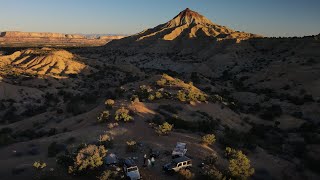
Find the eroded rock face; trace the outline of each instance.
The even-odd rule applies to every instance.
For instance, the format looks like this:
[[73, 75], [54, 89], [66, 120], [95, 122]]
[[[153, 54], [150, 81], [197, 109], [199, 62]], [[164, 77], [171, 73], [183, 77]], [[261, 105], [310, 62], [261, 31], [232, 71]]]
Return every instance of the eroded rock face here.
[[77, 74], [81, 73], [86, 74], [90, 74], [91, 71], [95, 71], [95, 69], [88, 66], [82, 62], [77, 59], [73, 54], [65, 50], [59, 49], [44, 48], [40, 49], [28, 49], [20, 51], [16, 51], [16, 52], [10, 55], [4, 56], [0, 56], [0, 65], [6, 65], [10, 64], [15, 67], [19, 71], [23, 71], [27, 73], [40, 75], [44, 75], [58, 77], [62, 77], [67, 76], [70, 74]]
[[100, 36], [99, 39], [111, 39], [112, 40], [117, 39], [121, 39], [125, 37], [126, 36]]
[[66, 36], [65, 34], [57, 33], [45, 33], [29, 32], [20, 32], [14, 31], [10, 31], [8, 32], [3, 32], [1, 33], [1, 37], [10, 38], [66, 38]]
[[244, 32], [240, 32], [224, 26], [214, 23], [204, 16], [187, 8], [172, 19], [166, 23], [157, 26], [153, 28], [147, 29], [141, 32], [124, 38], [120, 40], [115, 41], [105, 46], [108, 47], [125, 49], [129, 51], [138, 51], [165, 53], [172, 52], [176, 50], [181, 51], [183, 50], [186, 53], [192, 53], [201, 51], [207, 47], [218, 47], [217, 43], [222, 46], [238, 43], [245, 40], [257, 38], [262, 38], [262, 36], [255, 34]]
[[83, 35], [75, 34], [52, 33], [43, 32], [24, 32], [12, 31], [8, 31], [6, 32], [1, 32], [0, 35], [0, 44], [4, 46], [8, 45], [9, 46], [41, 46], [45, 45], [54, 46], [100, 46], [105, 44], [112, 40], [121, 38], [124, 36], [104, 36], [101, 38], [90, 38], [90, 39]]
[[148, 30], [136, 35], [138, 41], [140, 40], [149, 39], [156, 36], [161, 39], [166, 40], [173, 40], [183, 36], [185, 36], [188, 38], [210, 37], [215, 38], [218, 40], [229, 39], [243, 40], [251, 38], [263, 37], [262, 36], [254, 34], [243, 32], [236, 31], [221, 25], [216, 24], [211, 21], [204, 16], [198, 13], [187, 8], [171, 20], [164, 24], [162, 24], [152, 29]]

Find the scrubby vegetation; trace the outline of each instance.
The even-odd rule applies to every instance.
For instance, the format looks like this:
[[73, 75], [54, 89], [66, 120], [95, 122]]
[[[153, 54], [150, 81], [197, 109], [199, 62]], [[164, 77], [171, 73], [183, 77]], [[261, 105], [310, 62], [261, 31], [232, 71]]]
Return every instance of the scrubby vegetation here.
[[163, 87], [177, 89], [176, 95], [177, 99], [181, 101], [182, 102], [189, 101], [198, 101], [202, 102], [206, 101], [207, 97], [207, 95], [202, 92], [197, 88], [195, 86], [194, 87], [192, 82], [188, 83], [186, 83], [180, 79], [174, 78], [166, 74], [163, 74], [160, 80], [157, 81], [157, 85], [161, 87]]
[[114, 107], [115, 101], [112, 99], [108, 99], [105, 101], [105, 105], [107, 109], [112, 109], [113, 105]]
[[212, 145], [216, 140], [215, 135], [213, 134], [208, 134], [202, 137], [202, 143], [206, 145]]
[[203, 174], [204, 178], [202, 179], [213, 180], [226, 180], [227, 178], [223, 173], [216, 168], [217, 167], [212, 166], [212, 167], [206, 169], [204, 173]]
[[238, 151], [234, 149], [227, 147], [226, 150], [226, 154], [229, 160], [229, 167], [228, 167], [230, 175], [234, 178], [241, 179], [247, 179], [254, 174], [254, 168], [251, 168], [250, 160], [241, 152], [243, 151]]
[[128, 122], [133, 120], [134, 119], [131, 115], [130, 117], [129, 111], [130, 112], [129, 110], [123, 107], [122, 107], [116, 111], [115, 116], [115, 120], [117, 121], [121, 121]]
[[74, 164], [73, 166], [69, 166], [69, 173], [81, 172], [82, 171], [88, 169], [94, 169], [102, 165], [103, 163], [103, 158], [106, 156], [107, 152], [107, 151], [104, 146], [88, 145], [79, 150], [74, 160]]
[[183, 169], [179, 171], [179, 179], [184, 180], [190, 180], [194, 178], [195, 177], [194, 173], [193, 173], [188, 169]]
[[109, 118], [110, 114], [109, 111], [103, 111], [103, 113], [102, 111], [98, 117], [97, 116], [97, 121], [100, 123], [106, 122]]
[[48, 165], [44, 162], [40, 161], [36, 161], [33, 163], [33, 167], [37, 169], [43, 169]]
[[157, 134], [162, 135], [167, 135], [172, 131], [173, 125], [169, 124], [168, 122], [164, 122], [161, 126], [160, 124], [156, 130]]

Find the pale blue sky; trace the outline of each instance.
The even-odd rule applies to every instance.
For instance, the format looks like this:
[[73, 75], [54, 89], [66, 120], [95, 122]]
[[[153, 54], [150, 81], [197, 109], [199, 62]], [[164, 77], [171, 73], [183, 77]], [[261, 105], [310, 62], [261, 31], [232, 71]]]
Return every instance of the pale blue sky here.
[[218, 0], [113, 0], [0, 0], [0, 31], [12, 30], [38, 32], [86, 33], [132, 34], [168, 21], [187, 7], [200, 13], [216, 23], [227, 26], [236, 30], [245, 31], [260, 34], [267, 36], [299, 36], [316, 34], [320, 33], [320, 0]]

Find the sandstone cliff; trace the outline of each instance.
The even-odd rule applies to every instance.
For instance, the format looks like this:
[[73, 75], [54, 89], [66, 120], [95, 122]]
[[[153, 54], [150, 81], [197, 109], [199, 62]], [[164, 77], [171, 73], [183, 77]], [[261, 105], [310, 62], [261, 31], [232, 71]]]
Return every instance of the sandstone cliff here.
[[99, 46], [104, 45], [112, 40], [121, 38], [124, 36], [105, 36], [98, 38], [87, 38], [86, 36], [77, 34], [50, 33], [44, 32], [26, 32], [10, 31], [5, 32], [0, 32], [0, 45], [3, 46], [59, 46]]

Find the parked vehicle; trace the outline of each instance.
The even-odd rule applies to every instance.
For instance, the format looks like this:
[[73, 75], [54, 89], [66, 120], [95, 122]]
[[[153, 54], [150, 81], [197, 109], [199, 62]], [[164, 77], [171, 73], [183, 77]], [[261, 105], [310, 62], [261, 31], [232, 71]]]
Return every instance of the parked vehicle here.
[[128, 179], [133, 180], [137, 180], [141, 179], [141, 176], [138, 168], [134, 161], [131, 159], [126, 159], [124, 160], [123, 169], [125, 174]]
[[192, 160], [189, 158], [185, 156], [177, 158], [176, 158], [172, 160], [172, 162], [167, 164], [163, 166], [163, 170], [165, 170], [167, 172], [177, 172], [182, 169], [189, 168], [187, 167], [192, 167]]
[[177, 141], [176, 147], [173, 149], [172, 154], [172, 158], [182, 157], [185, 156], [186, 152], [187, 152], [186, 143], [178, 142]]
[[118, 158], [115, 154], [111, 153], [107, 155], [104, 159], [104, 161], [105, 165], [110, 166], [114, 165], [113, 166], [120, 164], [119, 163], [119, 162]]

